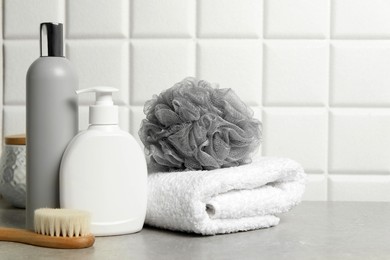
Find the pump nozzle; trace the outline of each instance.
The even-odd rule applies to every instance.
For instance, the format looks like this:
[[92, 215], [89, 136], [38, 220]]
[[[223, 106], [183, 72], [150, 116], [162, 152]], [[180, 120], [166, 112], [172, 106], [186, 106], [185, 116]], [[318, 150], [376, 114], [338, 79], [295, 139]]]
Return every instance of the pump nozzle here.
[[112, 95], [113, 92], [117, 92], [119, 90], [113, 87], [105, 86], [97, 86], [91, 88], [76, 90], [76, 94], [89, 93], [93, 92], [96, 93], [96, 98], [95, 105], [90, 106], [89, 111], [89, 118], [90, 124], [118, 124], [118, 107], [114, 105]]
[[118, 90], [119, 89], [107, 86], [97, 86], [89, 88], [86, 89], [76, 90], [77, 95], [78, 94], [95, 92], [96, 94], [96, 101], [95, 105], [113, 105], [112, 94], [113, 92], [117, 92]]

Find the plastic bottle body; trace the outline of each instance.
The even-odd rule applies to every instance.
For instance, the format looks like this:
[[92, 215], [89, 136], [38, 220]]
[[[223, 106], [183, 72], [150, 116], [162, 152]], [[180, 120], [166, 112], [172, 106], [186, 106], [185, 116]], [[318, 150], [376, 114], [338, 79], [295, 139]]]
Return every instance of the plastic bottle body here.
[[78, 87], [78, 79], [77, 74], [70, 61], [63, 57], [40, 57], [31, 65], [27, 73], [26, 84], [26, 116], [27, 120], [26, 124], [27, 128], [26, 136], [27, 146], [27, 174], [26, 178], [27, 190], [26, 213], [26, 228], [32, 230], [33, 228], [34, 209], [45, 207], [55, 208], [59, 206], [59, 169], [62, 155], [68, 143], [78, 133], [78, 111], [77, 96], [75, 91]]
[[146, 215], [147, 191], [147, 171], [146, 162], [141, 148], [132, 136], [128, 133], [119, 129], [118, 125], [100, 125], [96, 126], [90, 126], [88, 130], [81, 132], [72, 140], [63, 156], [61, 167], [60, 182], [60, 201], [61, 207], [82, 209], [91, 212], [91, 232], [97, 236], [119, 235], [138, 232], [142, 229]]

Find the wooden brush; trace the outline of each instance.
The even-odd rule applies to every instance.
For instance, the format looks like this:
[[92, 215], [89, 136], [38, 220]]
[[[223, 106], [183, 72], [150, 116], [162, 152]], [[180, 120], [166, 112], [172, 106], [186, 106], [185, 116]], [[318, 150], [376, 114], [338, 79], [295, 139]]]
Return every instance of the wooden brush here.
[[38, 246], [44, 247], [66, 249], [77, 249], [91, 247], [94, 243], [95, 239], [93, 235], [89, 233], [90, 219], [89, 213], [81, 210], [65, 209], [54, 209], [44, 208], [35, 210], [34, 218], [35, 232], [13, 228], [0, 228], [0, 241], [5, 241], [16, 242]]

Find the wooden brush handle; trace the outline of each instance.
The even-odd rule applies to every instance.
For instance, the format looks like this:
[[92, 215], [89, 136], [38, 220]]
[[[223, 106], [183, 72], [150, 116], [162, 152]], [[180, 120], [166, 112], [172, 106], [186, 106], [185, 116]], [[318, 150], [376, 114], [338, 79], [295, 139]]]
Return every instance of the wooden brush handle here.
[[89, 235], [80, 237], [56, 237], [34, 233], [34, 232], [21, 229], [9, 228], [0, 228], [0, 241], [5, 241], [16, 242], [38, 246], [44, 247], [64, 249], [77, 249], [91, 247], [94, 243], [95, 239], [93, 235]]

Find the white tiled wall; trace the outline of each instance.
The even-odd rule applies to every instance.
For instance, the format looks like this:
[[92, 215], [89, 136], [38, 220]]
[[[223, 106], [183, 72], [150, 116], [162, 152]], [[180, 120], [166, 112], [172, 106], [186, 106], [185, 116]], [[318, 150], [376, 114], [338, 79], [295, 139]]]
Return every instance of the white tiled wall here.
[[[39, 55], [38, 42], [39, 23], [46, 21], [64, 22], [66, 30], [66, 54], [79, 71], [81, 88], [98, 84], [111, 85], [120, 89], [114, 100], [120, 105], [120, 126], [136, 135], [143, 116], [142, 106], [145, 101], [187, 76], [196, 76], [234, 89], [255, 111], [264, 124], [264, 143], [260, 152], [263, 155], [291, 157], [301, 163], [309, 175], [305, 200], [390, 201], [390, 42], [390, 1], [384, 0], [129, 0], [1, 0], [2, 64], [1, 119], [2, 135], [25, 132], [25, 76], [28, 66]], [[80, 124], [82, 129], [87, 127], [87, 105], [92, 101], [92, 97], [81, 97]]]

